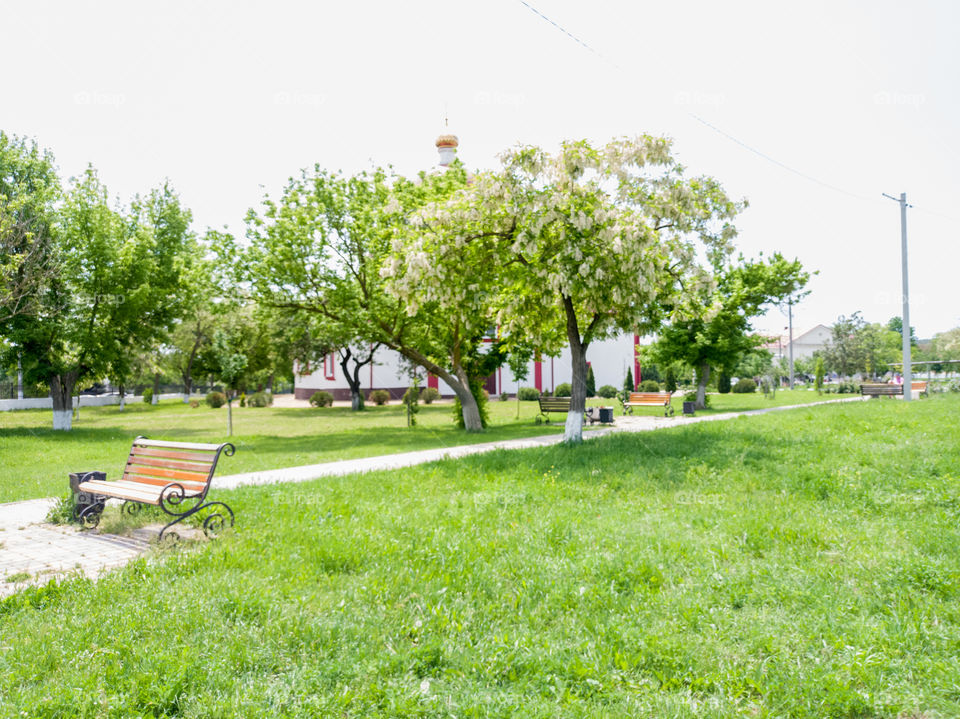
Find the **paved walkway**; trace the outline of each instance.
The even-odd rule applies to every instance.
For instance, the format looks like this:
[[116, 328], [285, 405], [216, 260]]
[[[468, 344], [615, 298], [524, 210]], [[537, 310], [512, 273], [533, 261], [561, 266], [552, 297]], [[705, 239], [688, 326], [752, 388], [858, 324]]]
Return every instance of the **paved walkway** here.
[[[49, 578], [79, 573], [93, 578], [114, 567], [122, 565], [146, 551], [150, 544], [149, 533], [140, 533], [132, 538], [79, 530], [75, 527], [44, 524], [44, 518], [56, 500], [47, 498], [0, 505], [0, 598], [31, 584], [45, 583]], [[502, 449], [520, 449], [553, 445], [562, 441], [562, 434], [442, 448], [216, 477], [217, 487], [223, 489], [266, 484], [300, 482], [326, 477], [402, 468], [447, 458], [456, 458]], [[678, 416], [671, 418], [644, 416], [617, 417], [615, 426], [585, 431], [584, 436], [588, 440], [615, 432], [641, 432], [711, 421], [721, 421], [744, 415], [758, 415], [810, 406], [806, 404], [690, 417]], [[828, 401], [821, 404], [862, 400], [855, 397]]]

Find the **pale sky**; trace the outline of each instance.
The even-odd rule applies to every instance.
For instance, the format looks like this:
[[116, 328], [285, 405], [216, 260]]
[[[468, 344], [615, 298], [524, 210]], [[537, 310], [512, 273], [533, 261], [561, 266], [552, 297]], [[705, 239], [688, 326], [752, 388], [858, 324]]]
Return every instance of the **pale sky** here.
[[[467, 3], [443, 2], [171, 2], [144, 4], [125, 2], [3, 2], [1, 129], [33, 138], [54, 152], [63, 176], [75, 175], [92, 162], [110, 189], [125, 201], [169, 178], [194, 213], [196, 230], [225, 226], [242, 235], [246, 211], [301, 168], [315, 165], [351, 172], [389, 163], [405, 174], [435, 165], [434, 141], [448, 114], [449, 129], [460, 137], [460, 158], [472, 169], [496, 167], [496, 153], [519, 142], [554, 147], [562, 139], [604, 140], [644, 132], [668, 135], [690, 174], [710, 173], [751, 206], [740, 218], [738, 248], [747, 255], [778, 250], [821, 272], [810, 284], [811, 294], [795, 311], [795, 327], [802, 329], [860, 309], [871, 322], [901, 314], [899, 207], [880, 193], [909, 195], [911, 321], [921, 338], [960, 325], [958, 224], [960, 99], [960, 2], [635, 2], [528, 0], [532, 6], [590, 47], [580, 44], [517, 0]], [[695, 115], [786, 166], [836, 189], [811, 181], [760, 157], [701, 123]], [[782, 331], [787, 319], [774, 309], [757, 324], [769, 333]]]

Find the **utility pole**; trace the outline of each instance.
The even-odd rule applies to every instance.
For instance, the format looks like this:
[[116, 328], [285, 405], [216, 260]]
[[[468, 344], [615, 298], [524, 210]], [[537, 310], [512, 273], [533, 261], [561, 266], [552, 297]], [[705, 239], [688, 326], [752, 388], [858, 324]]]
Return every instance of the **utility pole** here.
[[902, 285], [902, 349], [904, 401], [911, 401], [912, 395], [911, 331], [910, 327], [909, 310], [907, 233], [906, 224], [906, 211], [909, 206], [906, 201], [906, 193], [901, 193], [899, 198], [883, 193], [884, 197], [896, 201], [900, 204], [901, 226]]
[[792, 322], [792, 297], [788, 302], [788, 316], [789, 338], [789, 389], [793, 390], [795, 378], [794, 369], [793, 327]]

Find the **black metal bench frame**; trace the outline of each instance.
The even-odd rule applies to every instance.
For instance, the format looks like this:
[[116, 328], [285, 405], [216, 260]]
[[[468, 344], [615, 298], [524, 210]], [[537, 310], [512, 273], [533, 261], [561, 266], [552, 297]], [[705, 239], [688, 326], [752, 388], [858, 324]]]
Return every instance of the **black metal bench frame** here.
[[550, 412], [566, 413], [570, 411], [570, 405], [571, 399], [568, 397], [538, 397], [539, 409], [539, 415], [535, 418], [535, 422], [539, 424], [544, 421], [549, 425], [550, 421], [548, 414]]

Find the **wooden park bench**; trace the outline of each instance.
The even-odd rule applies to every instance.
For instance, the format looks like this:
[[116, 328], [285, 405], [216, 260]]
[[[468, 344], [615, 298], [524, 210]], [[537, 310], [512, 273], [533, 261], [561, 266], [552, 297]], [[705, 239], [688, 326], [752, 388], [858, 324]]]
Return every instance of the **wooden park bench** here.
[[209, 502], [205, 501], [221, 452], [232, 457], [236, 448], [230, 443], [208, 444], [160, 441], [137, 437], [133, 442], [122, 478], [112, 481], [95, 479], [80, 482], [77, 490], [88, 496], [77, 516], [83, 526], [97, 527], [107, 497], [125, 501], [121, 511], [134, 514], [145, 505], [157, 506], [174, 519], [161, 529], [159, 537], [161, 541], [167, 529], [200, 511], [216, 507], [218, 511], [207, 515], [202, 524], [205, 535], [214, 536], [228, 520], [231, 527], [234, 522], [234, 513], [228, 505], [220, 501]]
[[550, 422], [548, 412], [568, 413], [570, 409], [570, 397], [538, 397], [539, 407], [539, 414], [535, 420], [538, 425], [544, 417], [547, 424]]
[[672, 394], [668, 393], [630, 393], [628, 401], [622, 402], [624, 409], [624, 413], [633, 415], [633, 407], [649, 406], [665, 408], [664, 416], [670, 417], [675, 413], [671, 403]]
[[913, 391], [919, 391], [923, 395], [928, 395], [928, 381], [913, 381], [911, 385]]
[[896, 384], [876, 383], [860, 385], [861, 395], [864, 397], [903, 396], [903, 385]]

